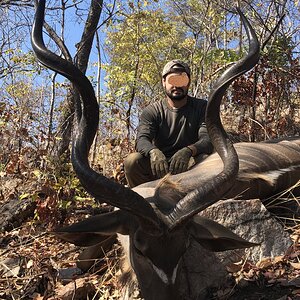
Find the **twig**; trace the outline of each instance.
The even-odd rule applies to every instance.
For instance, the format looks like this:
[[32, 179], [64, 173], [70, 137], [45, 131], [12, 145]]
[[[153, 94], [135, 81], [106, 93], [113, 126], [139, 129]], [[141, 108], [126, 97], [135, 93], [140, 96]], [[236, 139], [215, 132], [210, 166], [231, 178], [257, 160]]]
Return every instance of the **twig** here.
[[10, 248], [1, 253], [0, 252], [0, 257], [7, 253], [8, 252], [13, 248], [18, 248], [18, 247], [27, 245], [27, 246], [31, 244], [37, 239], [45, 235], [46, 234], [48, 233], [46, 232], [44, 232], [36, 236], [34, 236], [28, 239], [27, 241], [23, 242], [23, 241], [16, 244], [10, 246]]
[[262, 42], [261, 50], [263, 50], [271, 38], [272, 36], [275, 32], [279, 26], [282, 22], [284, 17], [285, 17], [285, 14], [283, 14], [280, 18], [279, 20], [273, 29], [270, 33], [269, 35], [263, 43]]

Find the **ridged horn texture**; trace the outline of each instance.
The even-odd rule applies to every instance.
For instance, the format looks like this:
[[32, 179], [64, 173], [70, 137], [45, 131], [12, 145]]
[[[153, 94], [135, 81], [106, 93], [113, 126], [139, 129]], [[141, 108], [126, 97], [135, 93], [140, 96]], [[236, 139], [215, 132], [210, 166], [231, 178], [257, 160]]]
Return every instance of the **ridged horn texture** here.
[[31, 41], [33, 49], [40, 63], [67, 78], [74, 84], [81, 96], [82, 104], [82, 114], [80, 119], [76, 136], [73, 141], [72, 154], [72, 161], [73, 167], [83, 187], [99, 202], [106, 202], [111, 205], [127, 211], [138, 217], [144, 228], [151, 232], [156, 233], [160, 232], [160, 221], [149, 203], [141, 196], [130, 189], [107, 178], [91, 169], [88, 160], [88, 154], [98, 127], [99, 119], [99, 109], [93, 88], [90, 82], [82, 72], [70, 62], [58, 56], [47, 49], [44, 44], [42, 31], [44, 19], [45, 7], [45, 0], [40, 0], [37, 7], [35, 18], [31, 35]]
[[223, 171], [211, 180], [202, 183], [200, 187], [192, 191], [179, 201], [173, 211], [166, 217], [168, 225], [172, 229], [214, 203], [221, 199], [224, 194], [233, 186], [239, 169], [239, 162], [237, 154], [222, 125], [220, 118], [220, 106], [222, 98], [227, 88], [235, 79], [255, 66], [259, 59], [260, 46], [256, 34], [248, 21], [239, 9], [237, 9], [240, 15], [248, 37], [249, 43], [249, 49], [247, 55], [237, 62], [222, 74], [215, 84], [209, 96], [206, 114], [206, 122], [208, 133], [217, 152], [220, 156], [224, 165]]

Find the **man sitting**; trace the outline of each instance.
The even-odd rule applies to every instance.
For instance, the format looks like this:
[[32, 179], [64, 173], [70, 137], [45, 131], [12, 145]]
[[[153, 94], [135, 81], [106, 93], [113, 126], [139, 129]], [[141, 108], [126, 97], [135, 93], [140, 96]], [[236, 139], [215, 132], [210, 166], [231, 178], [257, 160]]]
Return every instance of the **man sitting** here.
[[212, 153], [213, 148], [208, 135], [205, 123], [205, 113], [207, 101], [203, 99], [198, 99], [188, 95], [188, 91], [190, 84], [191, 71], [187, 64], [179, 60], [172, 60], [165, 65], [162, 72], [162, 82], [166, 97], [146, 107], [141, 114], [137, 131], [136, 148], [137, 152], [129, 154], [124, 162], [125, 175], [129, 186], [133, 187], [146, 182], [161, 178], [168, 173], [177, 174], [185, 171], [193, 165], [201, 160], [206, 155]]

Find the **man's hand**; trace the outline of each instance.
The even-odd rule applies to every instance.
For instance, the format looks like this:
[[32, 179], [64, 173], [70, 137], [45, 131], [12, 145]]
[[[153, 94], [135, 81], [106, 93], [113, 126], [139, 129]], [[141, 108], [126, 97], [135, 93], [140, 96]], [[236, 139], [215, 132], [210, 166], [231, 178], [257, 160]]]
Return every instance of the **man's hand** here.
[[170, 170], [171, 174], [176, 174], [181, 173], [187, 170], [188, 168], [189, 161], [192, 155], [192, 150], [187, 147], [186, 147], [177, 151], [172, 157], [170, 163], [169, 172]]
[[168, 172], [168, 164], [165, 156], [159, 149], [155, 148], [156, 149], [153, 149], [149, 152], [150, 156], [150, 160], [151, 168], [153, 175], [159, 178], [161, 178], [165, 176]]

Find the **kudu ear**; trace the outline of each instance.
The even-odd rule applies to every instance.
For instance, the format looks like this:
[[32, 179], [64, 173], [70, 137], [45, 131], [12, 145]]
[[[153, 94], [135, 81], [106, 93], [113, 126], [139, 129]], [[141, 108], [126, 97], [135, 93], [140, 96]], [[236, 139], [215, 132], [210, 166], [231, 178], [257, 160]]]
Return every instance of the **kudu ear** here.
[[197, 215], [193, 217], [193, 222], [191, 222], [190, 232], [197, 242], [207, 249], [215, 252], [229, 250], [252, 247], [260, 244], [249, 242], [242, 238], [237, 235], [230, 230], [214, 221]]
[[134, 219], [129, 217], [128, 213], [119, 210], [110, 213], [106, 213], [90, 217], [80, 222], [65, 227], [59, 228], [51, 232], [53, 234], [63, 240], [69, 242], [78, 246], [88, 247], [105, 241], [108, 237], [119, 233], [124, 235], [128, 235], [130, 228], [135, 224]]
[[79, 254], [78, 259], [76, 263], [78, 268], [85, 272], [89, 270], [95, 263], [97, 259], [105, 257], [105, 254], [110, 250], [112, 246], [116, 241], [117, 237], [116, 234], [115, 234], [108, 237], [107, 236], [103, 236], [104, 239], [92, 246], [86, 248]]

